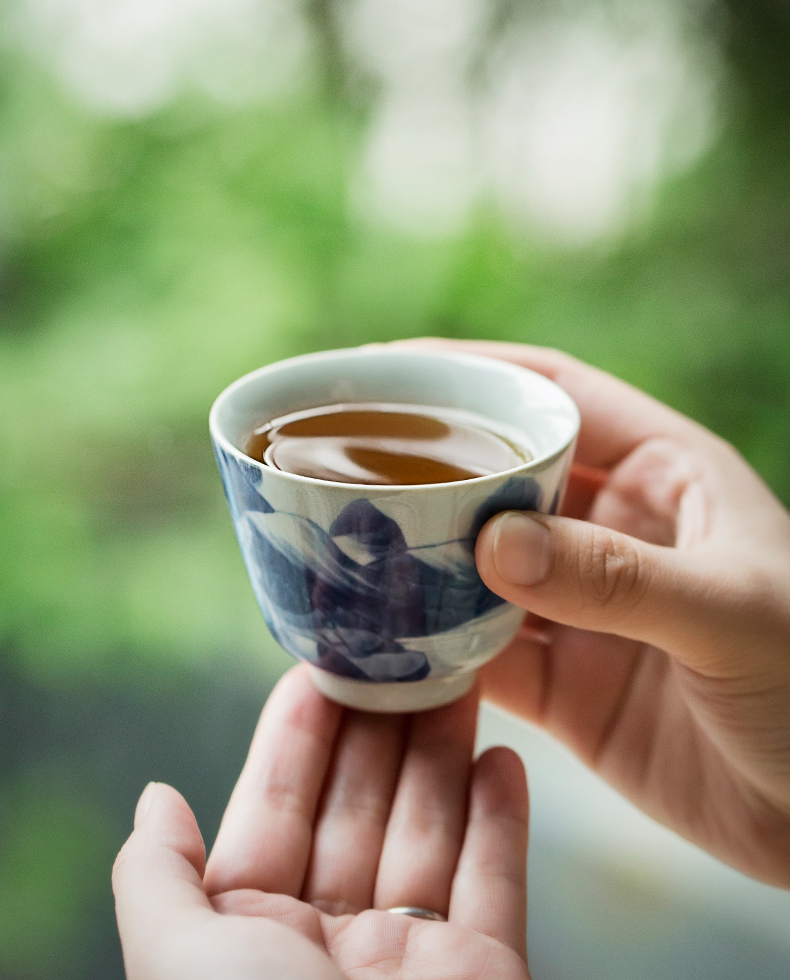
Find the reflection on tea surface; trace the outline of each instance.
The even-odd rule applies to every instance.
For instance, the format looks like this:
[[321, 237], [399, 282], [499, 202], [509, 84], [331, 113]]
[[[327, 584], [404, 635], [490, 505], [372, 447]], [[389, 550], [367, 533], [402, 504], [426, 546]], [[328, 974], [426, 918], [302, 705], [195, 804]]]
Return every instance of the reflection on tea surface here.
[[509, 470], [529, 460], [530, 453], [495, 430], [494, 423], [468, 412], [458, 413], [429, 407], [380, 403], [321, 406], [273, 420], [257, 428], [246, 444], [245, 451], [250, 457], [279, 470], [328, 481], [368, 485], [420, 485], [462, 481]]

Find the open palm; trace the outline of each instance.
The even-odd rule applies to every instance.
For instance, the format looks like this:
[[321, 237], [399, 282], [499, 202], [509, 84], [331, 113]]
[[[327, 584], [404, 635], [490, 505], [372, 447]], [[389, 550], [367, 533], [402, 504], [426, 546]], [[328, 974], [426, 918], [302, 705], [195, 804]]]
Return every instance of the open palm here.
[[[521, 760], [507, 749], [493, 749], [472, 763], [478, 697], [474, 693], [451, 706], [411, 717], [374, 715], [343, 710], [316, 693], [304, 667], [284, 676], [268, 701], [206, 869], [202, 841], [192, 813], [175, 789], [157, 784], [140, 799], [135, 832], [120, 854], [114, 878], [119, 922], [129, 980], [258, 980], [263, 976], [286, 980], [526, 980], [526, 883], [527, 793]], [[447, 916], [448, 922], [429, 921], [386, 911], [396, 906], [419, 906]]]

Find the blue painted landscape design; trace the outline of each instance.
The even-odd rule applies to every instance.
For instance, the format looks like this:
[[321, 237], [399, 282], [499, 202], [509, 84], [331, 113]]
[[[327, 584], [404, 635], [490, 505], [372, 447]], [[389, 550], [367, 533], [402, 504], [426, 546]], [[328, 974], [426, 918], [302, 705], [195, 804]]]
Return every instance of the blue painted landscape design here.
[[480, 528], [493, 514], [506, 509], [540, 509], [541, 489], [532, 478], [511, 478], [479, 508], [469, 538], [409, 549], [399, 525], [366, 498], [358, 498], [344, 507], [327, 532], [307, 518], [274, 509], [261, 493], [261, 471], [216, 447], [217, 457], [236, 531], [257, 598], [273, 636], [289, 653], [333, 673], [356, 679], [386, 683], [422, 680], [432, 672], [427, 654], [403, 642], [452, 630], [495, 609], [504, 602], [484, 585], [474, 565], [474, 541]]

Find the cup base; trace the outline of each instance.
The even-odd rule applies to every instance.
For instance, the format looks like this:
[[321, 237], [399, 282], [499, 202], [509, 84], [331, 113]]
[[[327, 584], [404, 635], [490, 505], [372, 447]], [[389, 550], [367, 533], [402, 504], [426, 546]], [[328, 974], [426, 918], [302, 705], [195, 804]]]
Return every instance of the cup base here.
[[475, 680], [475, 672], [471, 671], [450, 677], [398, 683], [375, 683], [350, 679], [313, 667], [310, 671], [314, 685], [326, 697], [345, 706], [375, 713], [409, 713], [427, 710], [448, 704], [460, 698], [470, 690]]

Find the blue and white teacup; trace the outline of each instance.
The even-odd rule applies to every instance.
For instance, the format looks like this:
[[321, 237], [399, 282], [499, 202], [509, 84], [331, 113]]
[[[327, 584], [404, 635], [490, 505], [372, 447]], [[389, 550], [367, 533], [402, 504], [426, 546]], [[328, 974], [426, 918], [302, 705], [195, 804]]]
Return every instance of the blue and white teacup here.
[[[516, 509], [555, 513], [562, 503], [579, 425], [578, 408], [564, 391], [543, 376], [505, 362], [469, 354], [407, 350], [380, 346], [316, 353], [271, 364], [239, 379], [218, 397], [210, 414], [210, 429], [235, 529], [258, 603], [271, 633], [289, 654], [312, 665], [315, 686], [329, 698], [352, 707], [375, 711], [417, 711], [452, 702], [472, 687], [476, 669], [500, 652], [518, 631], [524, 612], [491, 592], [480, 579], [474, 561], [474, 541], [483, 524], [499, 511]], [[505, 472], [452, 483], [391, 487], [330, 482], [281, 471], [247, 457], [243, 448], [254, 429], [267, 421], [314, 406], [355, 402], [400, 403], [474, 412], [497, 426], [515, 428], [533, 458]]]

